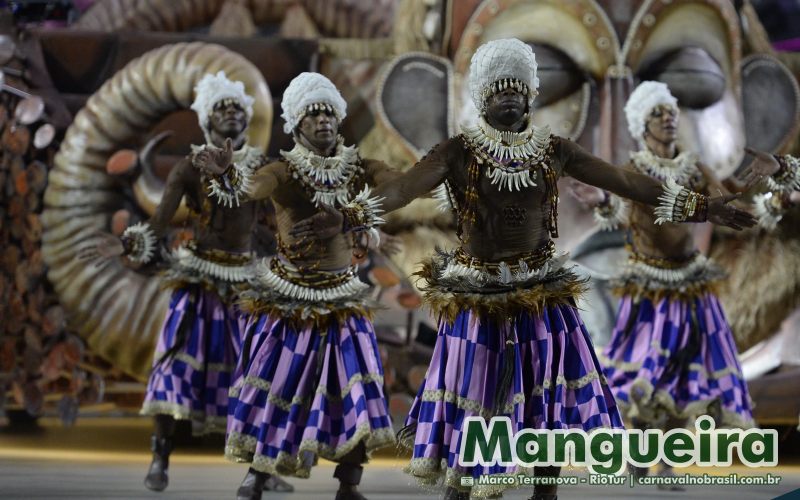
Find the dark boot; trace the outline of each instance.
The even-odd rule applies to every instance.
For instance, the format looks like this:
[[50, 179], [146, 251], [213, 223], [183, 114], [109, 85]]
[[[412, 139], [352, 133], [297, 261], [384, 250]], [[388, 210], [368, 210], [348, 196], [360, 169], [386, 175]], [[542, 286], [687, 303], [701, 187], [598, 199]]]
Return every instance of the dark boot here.
[[265, 483], [270, 475], [250, 468], [249, 468], [247, 473], [237, 491], [237, 500], [261, 500]]
[[[557, 485], [535, 485], [533, 495], [529, 500], [557, 500]], [[560, 474], [560, 467], [547, 466], [545, 467], [534, 467], [534, 477], [558, 477]]]
[[534, 492], [533, 496], [528, 500], [556, 500], [558, 499], [557, 494], [540, 493]]
[[334, 478], [338, 479], [340, 483], [335, 499], [338, 500], [368, 500], [356, 489], [360, 482], [363, 471], [363, 466], [351, 463], [340, 463], [336, 468], [334, 474]]
[[159, 492], [165, 490], [168, 485], [168, 476], [169, 456], [172, 450], [173, 444], [171, 437], [158, 437], [154, 434], [151, 439], [151, 449], [153, 453], [153, 458], [144, 482], [145, 486], [150, 490]]

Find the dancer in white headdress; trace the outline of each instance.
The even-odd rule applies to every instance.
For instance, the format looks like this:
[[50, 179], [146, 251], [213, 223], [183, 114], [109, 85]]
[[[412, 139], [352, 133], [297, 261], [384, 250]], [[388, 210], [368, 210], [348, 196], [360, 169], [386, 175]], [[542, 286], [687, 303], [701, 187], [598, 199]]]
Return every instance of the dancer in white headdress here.
[[[473, 101], [480, 114], [478, 123], [438, 145], [405, 175], [372, 191], [379, 209], [392, 211], [440, 186], [444, 200], [456, 211], [460, 246], [454, 251], [441, 253], [423, 266], [425, 301], [441, 321], [432, 361], [400, 437], [414, 452], [408, 471], [425, 485], [444, 480], [446, 498], [498, 496], [507, 485], [502, 480], [483, 484], [479, 476], [520, 472], [513, 466], [466, 466], [459, 458], [466, 417], [508, 416], [514, 433], [524, 429], [570, 429], [621, 428], [623, 423], [573, 299], [582, 289], [582, 283], [565, 265], [565, 256], [556, 252], [552, 238], [557, 237], [557, 177], [567, 175], [658, 208], [667, 220], [675, 222], [712, 219], [748, 225], [753, 218], [724, 204], [722, 199], [709, 199], [683, 188], [677, 197], [666, 199], [661, 183], [641, 174], [624, 171], [595, 158], [570, 141], [551, 135], [548, 127], [535, 127], [530, 120], [538, 85], [534, 53], [528, 45], [516, 39], [491, 41], [479, 48], [472, 59], [469, 82]], [[359, 223], [359, 212], [321, 213], [297, 225], [297, 234], [322, 235]], [[534, 499], [555, 499], [555, 486], [535, 487]], [[558, 475], [558, 467], [535, 467], [537, 476]]]
[[[369, 196], [369, 187], [394, 179], [398, 175], [379, 161], [361, 158], [356, 147], [346, 146], [337, 129], [346, 115], [346, 103], [332, 83], [321, 74], [303, 73], [294, 79], [285, 91], [282, 103], [285, 132], [294, 136], [294, 149], [282, 152], [282, 159], [257, 171], [249, 190], [243, 187], [237, 193], [250, 199], [272, 198], [278, 225], [278, 256], [263, 264], [242, 306], [249, 315], [245, 331], [243, 352], [232, 389], [226, 455], [231, 460], [250, 463], [250, 468], [238, 491], [239, 499], [259, 499], [264, 478], [273, 473], [307, 477], [320, 457], [338, 463], [334, 475], [340, 481], [337, 500], [359, 500], [365, 498], [357, 489], [368, 454], [378, 448], [396, 443], [383, 390], [383, 370], [371, 321], [367, 285], [358, 279], [352, 253], [364, 252], [363, 239], [378, 240], [377, 224], [382, 221]], [[319, 211], [338, 209], [362, 213], [352, 235], [337, 233], [322, 239], [296, 237], [290, 230], [294, 223]], [[237, 176], [225, 167], [228, 161], [221, 157], [210, 167], [218, 169], [220, 184], [234, 184]]]
[[[246, 144], [246, 130], [253, 112], [253, 99], [246, 94], [242, 82], [232, 81], [222, 72], [206, 75], [196, 84], [194, 101], [191, 107], [196, 113], [206, 139], [206, 145], [193, 146], [191, 155], [177, 163], [170, 172], [163, 197], [152, 217], [128, 228], [120, 239], [108, 234], [100, 235], [100, 241], [83, 248], [80, 257], [91, 260], [106, 259], [123, 255], [133, 262], [148, 263], [159, 255], [159, 241], [167, 231], [183, 197], [192, 212], [194, 239], [171, 254], [169, 269], [164, 273], [165, 283], [172, 291], [171, 301], [158, 341], [141, 414], [154, 416], [155, 430], [152, 440], [153, 459], [145, 481], [146, 488], [162, 492], [168, 485], [168, 468], [176, 420], [192, 420], [194, 429], [200, 433], [225, 432], [227, 416], [229, 386], [240, 348], [239, 313], [235, 305], [239, 293], [256, 268], [251, 251], [251, 236], [259, 208], [257, 203], [239, 201], [234, 187], [245, 184], [253, 170], [267, 161], [261, 151]], [[216, 148], [226, 148], [230, 151], [235, 179], [234, 185], [223, 185], [196, 166]], [[270, 487], [284, 491], [292, 488], [277, 478], [271, 478]], [[218, 201], [208, 199], [208, 192], [217, 193]]]

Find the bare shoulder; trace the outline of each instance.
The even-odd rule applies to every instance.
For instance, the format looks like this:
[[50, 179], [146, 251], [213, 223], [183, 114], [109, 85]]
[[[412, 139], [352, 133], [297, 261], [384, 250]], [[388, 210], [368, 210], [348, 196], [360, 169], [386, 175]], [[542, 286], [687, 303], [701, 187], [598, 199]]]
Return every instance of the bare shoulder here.
[[567, 146], [568, 148], [570, 144], [578, 145], [573, 141], [560, 135], [552, 134], [550, 136], [550, 143], [552, 147], [557, 148], [562, 147], [563, 143], [568, 143]]
[[469, 149], [460, 134], [445, 140], [435, 145], [419, 159], [418, 163], [431, 162], [442, 162], [451, 165], [463, 162]]
[[570, 163], [570, 159], [574, 157], [576, 153], [581, 153], [585, 151], [578, 144], [571, 140], [558, 135], [552, 134], [548, 146], [549, 166], [555, 170], [559, 176], [565, 175], [566, 166]]
[[552, 159], [558, 161], [560, 163], [563, 158], [568, 158], [577, 153], [582, 153], [586, 151], [583, 148], [575, 142], [567, 138], [553, 134], [550, 137], [548, 148]]
[[555, 154], [558, 155], [562, 153], [582, 153], [589, 154], [589, 152], [579, 144], [573, 140], [559, 135], [552, 134], [550, 137], [550, 146]]
[[256, 176], [263, 175], [272, 175], [276, 177], [278, 181], [282, 183], [287, 181], [290, 177], [289, 173], [288, 164], [286, 161], [279, 159], [273, 159], [257, 169], [255, 173]]
[[455, 155], [461, 155], [468, 149], [461, 135], [460, 134], [449, 138], [441, 142], [432, 149], [439, 150], [446, 154]]

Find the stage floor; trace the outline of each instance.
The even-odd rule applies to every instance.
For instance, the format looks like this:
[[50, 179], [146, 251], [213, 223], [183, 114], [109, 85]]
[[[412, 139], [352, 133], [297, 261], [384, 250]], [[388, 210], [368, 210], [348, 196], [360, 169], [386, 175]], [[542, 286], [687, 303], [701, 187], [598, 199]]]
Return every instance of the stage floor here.
[[[233, 499], [235, 491], [245, 471], [245, 467], [213, 460], [208, 463], [198, 463], [197, 457], [184, 457], [177, 455], [171, 466], [169, 487], [164, 493], [151, 493], [141, 484], [147, 465], [146, 459], [129, 462], [96, 462], [84, 460], [56, 460], [36, 461], [4, 458], [0, 460], [0, 498], [7, 499], [189, 499], [208, 500]], [[587, 486], [561, 486], [558, 498], [565, 500], [577, 498], [612, 499], [657, 498], [670, 499], [690, 498], [738, 500], [770, 499], [800, 488], [800, 469], [781, 467], [771, 470], [772, 475], [782, 475], [780, 486], [688, 487], [686, 493], [662, 492], [653, 487]], [[362, 484], [362, 492], [371, 500], [401, 500], [409, 498], [440, 498], [441, 495], [425, 492], [416, 487], [402, 471], [402, 462], [383, 459], [378, 459], [366, 469]], [[334, 464], [324, 463], [313, 470], [311, 479], [290, 479], [297, 489], [294, 493], [264, 494], [264, 499], [297, 500], [333, 500], [336, 483], [332, 476]], [[505, 499], [528, 499], [531, 491], [517, 490], [504, 494]], [[742, 474], [753, 474], [737, 466], [736, 471]], [[566, 473], [585, 477], [585, 472]]]
[[[229, 463], [216, 453], [216, 443], [188, 446], [174, 453], [171, 461], [169, 489], [162, 493], [151, 493], [141, 484], [149, 462], [147, 448], [150, 422], [146, 419], [81, 419], [74, 428], [64, 429], [50, 422], [32, 433], [0, 429], [0, 499], [199, 499], [206, 500], [233, 499], [237, 487], [246, 470], [246, 465]], [[736, 500], [771, 499], [800, 488], [800, 463], [795, 456], [788, 456], [776, 469], [750, 469], [740, 466], [710, 469], [690, 468], [685, 472], [699, 475], [705, 473], [719, 475], [731, 473], [752, 476], [770, 473], [783, 479], [776, 486], [689, 486], [686, 493], [665, 492], [649, 486], [561, 486], [558, 498], [625, 499], [643, 498], [672, 499], [692, 498]], [[408, 462], [393, 449], [380, 454], [366, 467], [361, 490], [371, 500], [398, 500], [410, 498], [441, 498], [439, 493], [422, 491], [401, 469]], [[289, 479], [297, 491], [287, 494], [265, 494], [263, 499], [298, 500], [333, 500], [337, 482], [332, 478], [334, 464], [322, 461], [313, 471], [310, 479]], [[505, 493], [507, 499], [528, 499], [531, 490], [517, 490]], [[562, 475], [588, 477], [585, 470], [564, 470]]]

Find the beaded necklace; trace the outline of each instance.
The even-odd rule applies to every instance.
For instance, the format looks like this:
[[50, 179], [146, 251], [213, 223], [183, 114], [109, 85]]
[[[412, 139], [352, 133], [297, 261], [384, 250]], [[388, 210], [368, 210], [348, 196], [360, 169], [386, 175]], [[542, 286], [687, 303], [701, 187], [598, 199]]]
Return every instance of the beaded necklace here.
[[[535, 128], [529, 125], [525, 131], [508, 136], [509, 144], [518, 144], [526, 135], [529, 147], [520, 150], [518, 146], [504, 146], [496, 142], [496, 136], [488, 135], [482, 127], [468, 128], [460, 137], [464, 145], [472, 154], [473, 158], [467, 168], [467, 183], [464, 195], [464, 201], [457, 211], [458, 217], [457, 235], [463, 244], [467, 242], [466, 225], [473, 225], [476, 221], [478, 194], [483, 165], [487, 165], [487, 171], [493, 185], [497, 185], [499, 189], [506, 189], [510, 191], [536, 186], [537, 171], [541, 170], [546, 194], [543, 201], [543, 211], [547, 211], [547, 228], [552, 238], [558, 237], [557, 217], [558, 195], [556, 171], [547, 165], [553, 154], [553, 146], [548, 127]], [[509, 159], [512, 150], [507, 148], [512, 148], [517, 159]], [[503, 133], [486, 125], [485, 126], [498, 133]], [[479, 140], [478, 134], [482, 134], [484, 138]], [[482, 131], [476, 132], [476, 128]]]
[[631, 158], [634, 168], [639, 172], [662, 181], [672, 178], [679, 184], [689, 187], [692, 187], [702, 180], [702, 176], [696, 165], [698, 160], [695, 154], [685, 151], [680, 153], [674, 158], [664, 158], [656, 155], [646, 148], [631, 154]]
[[343, 140], [340, 136], [337, 140], [335, 154], [331, 156], [322, 156], [315, 153], [298, 143], [290, 152], [282, 151], [281, 155], [287, 160], [291, 176], [303, 185], [315, 206], [319, 207], [323, 204], [331, 206], [346, 204], [354, 193], [355, 180], [361, 177], [364, 172], [356, 146], [344, 147]]

